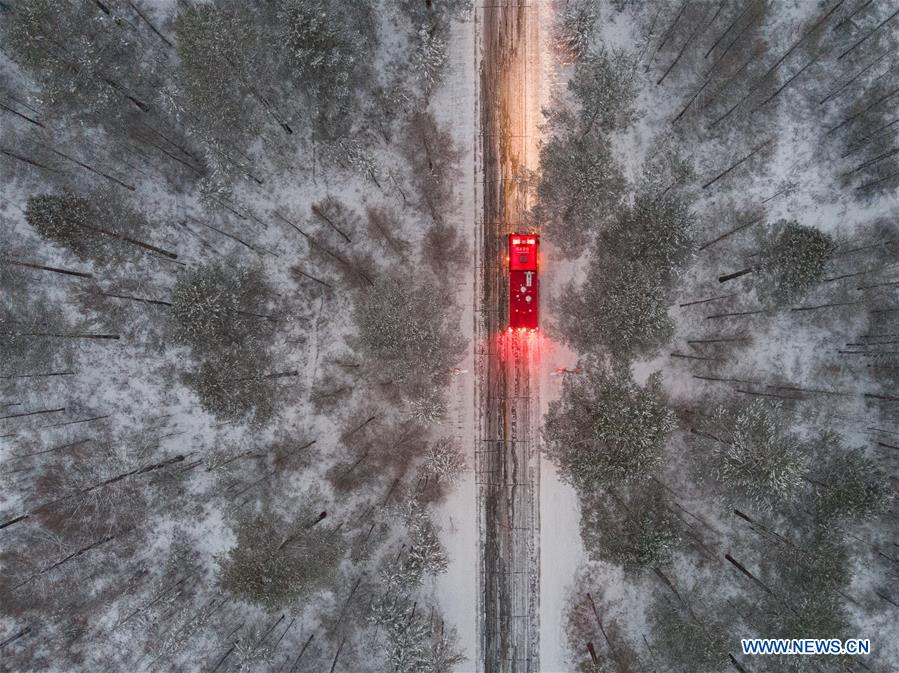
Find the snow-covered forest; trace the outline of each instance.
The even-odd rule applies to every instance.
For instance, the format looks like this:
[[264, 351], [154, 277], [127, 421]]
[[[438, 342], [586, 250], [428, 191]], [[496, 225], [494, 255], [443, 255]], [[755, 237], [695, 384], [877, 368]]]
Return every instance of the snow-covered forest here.
[[[899, 223], [899, 9], [894, 2], [724, 0], [661, 2], [572, 0], [561, 3], [555, 35], [560, 81], [548, 112], [534, 215], [555, 255], [578, 266], [577, 278], [548, 302], [554, 336], [578, 351], [584, 373], [569, 376], [544, 420], [545, 451], [576, 492], [585, 562], [570, 584], [568, 602], [564, 618], [571, 669], [590, 672], [685, 671], [892, 671], [899, 660], [899, 560], [896, 488], [899, 430], [897, 371]], [[738, 648], [746, 637], [871, 638], [873, 652], [867, 657], [744, 657]]]
[[235, 0], [3, 0], [0, 4], [0, 291], [0, 456], [2, 460], [0, 671], [230, 671], [447, 673], [462, 655], [453, 627], [445, 623], [432, 584], [449, 562], [431, 511], [468, 467], [458, 441], [441, 433], [448, 381], [465, 345], [448, 268], [465, 268], [469, 251], [457, 228], [459, 162], [467, 150], [434, 112], [447, 73], [453, 22], [470, 18], [468, 0], [425, 3], [408, 0], [280, 0], [252, 3]]
[[[534, 550], [533, 611], [527, 662], [581, 673], [893, 672], [899, 659], [899, 359], [899, 7], [894, 0], [514, 0], [498, 4], [493, 51], [483, 49], [484, 3], [450, 0], [0, 0], [0, 672], [446, 673], [515, 665], [516, 633], [494, 633], [509, 658], [479, 662], [486, 552], [475, 406], [508, 401], [506, 388], [483, 400], [485, 343], [471, 343], [490, 311], [480, 281], [505, 273], [479, 246], [518, 227], [541, 235], [541, 333], [534, 334], [533, 393], [545, 412], [529, 416], [544, 459], [539, 508], [545, 549]], [[527, 196], [526, 222], [486, 222], [478, 197], [487, 198], [484, 148], [508, 145], [510, 132], [540, 161], [514, 166], [514, 193]], [[740, 638], [871, 638], [867, 657], [748, 657], [740, 652]], [[481, 81], [486, 61], [517, 28], [524, 59], [508, 81]], [[476, 124], [511, 111], [522, 118], [493, 137]], [[514, 559], [495, 558], [495, 576], [515, 575]], [[541, 129], [529, 127], [542, 104]]]

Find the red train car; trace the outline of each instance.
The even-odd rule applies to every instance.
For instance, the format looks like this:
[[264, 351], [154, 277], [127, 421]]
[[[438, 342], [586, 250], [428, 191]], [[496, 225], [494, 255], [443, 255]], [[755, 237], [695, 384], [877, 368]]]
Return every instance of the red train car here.
[[539, 236], [532, 234], [509, 234], [509, 271], [510, 275], [509, 302], [509, 330], [525, 330], [536, 331], [538, 327], [538, 256]]

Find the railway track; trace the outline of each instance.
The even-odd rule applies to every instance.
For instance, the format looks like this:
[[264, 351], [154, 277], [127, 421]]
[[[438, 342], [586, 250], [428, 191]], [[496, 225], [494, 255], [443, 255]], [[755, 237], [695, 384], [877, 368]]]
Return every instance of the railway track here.
[[539, 668], [539, 388], [535, 383], [540, 338], [531, 333], [505, 333], [508, 299], [505, 236], [514, 231], [529, 229], [526, 219], [530, 205], [525, 173], [536, 168], [537, 153], [535, 141], [539, 111], [540, 5], [518, 0], [504, 0], [479, 9], [478, 34], [481, 52], [480, 81], [480, 146], [483, 204], [477, 239], [477, 359], [478, 445], [476, 455], [479, 537], [479, 669], [485, 673], [536, 673]]

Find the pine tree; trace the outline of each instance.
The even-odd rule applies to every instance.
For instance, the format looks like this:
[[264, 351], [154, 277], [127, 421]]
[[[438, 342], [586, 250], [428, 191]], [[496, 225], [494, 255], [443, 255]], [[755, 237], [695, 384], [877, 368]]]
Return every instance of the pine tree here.
[[431, 619], [431, 637], [424, 653], [424, 661], [422, 673], [450, 673], [456, 669], [465, 659], [458, 647], [458, 639], [455, 629], [446, 627], [441, 620]]
[[411, 181], [415, 191], [410, 200], [422, 213], [430, 217], [435, 225], [452, 225], [449, 215], [453, 210], [454, 181], [457, 177], [458, 167], [462, 154], [456, 144], [449, 126], [438, 123], [431, 112], [415, 112], [410, 114], [402, 131], [400, 146], [404, 157], [408, 163]]
[[557, 465], [563, 477], [584, 493], [598, 488], [646, 479], [660, 463], [665, 442], [675, 426], [674, 413], [668, 408], [661, 389], [661, 380], [658, 374], [651, 376], [645, 388], [637, 386], [626, 369], [608, 371], [595, 365], [588, 367], [582, 376], [566, 379], [560, 399], [551, 403], [545, 421], [543, 433], [546, 452]]
[[794, 221], [781, 220], [772, 227], [773, 235], [760, 251], [760, 266], [775, 296], [783, 301], [793, 301], [799, 299], [823, 277], [825, 267], [837, 246], [831, 237], [816, 228], [800, 225]]
[[383, 628], [383, 643], [387, 668], [392, 673], [450, 673], [464, 658], [459, 650], [455, 631], [444, 627], [442, 619], [420, 606], [407, 595], [380, 603], [382, 609], [369, 619]]
[[615, 161], [607, 138], [595, 131], [584, 134], [575, 129], [570, 113], [562, 112], [554, 118], [553, 127], [560, 130], [553, 133], [542, 146], [540, 155], [541, 175], [537, 190], [539, 202], [534, 215], [541, 224], [544, 233], [565, 255], [574, 256], [581, 254], [596, 232], [622, 198], [625, 184], [620, 168]]
[[[55, 339], [43, 338], [35, 335], [48, 330], [54, 332], [59, 331], [58, 317], [47, 310], [45, 302], [10, 301], [5, 296], [0, 299], [0, 362], [1, 374], [5, 376], [34, 373], [41, 371], [53, 371], [48, 366], [59, 345]], [[67, 328], [60, 331], [68, 332]]]
[[826, 435], [816, 441], [820, 458], [815, 462], [812, 470], [815, 495], [813, 506], [818, 516], [825, 521], [844, 518], [863, 519], [885, 511], [893, 495], [887, 478], [874, 461], [867, 457], [864, 448], [846, 448], [838, 436]]
[[676, 189], [664, 189], [656, 184], [649, 184], [636, 193], [633, 205], [622, 209], [620, 215], [601, 231], [596, 247], [596, 256], [609, 266], [625, 260], [644, 265], [648, 269], [656, 269], [667, 282], [671, 272], [685, 265], [690, 258], [694, 248], [693, 237], [694, 218], [690, 209], [690, 202], [682, 192]]
[[428, 626], [425, 620], [415, 613], [416, 606], [405, 601], [400, 604], [403, 609], [395, 610], [395, 614], [383, 624], [385, 631], [386, 664], [390, 673], [417, 673], [422, 670], [425, 664], [425, 643], [428, 636]]
[[678, 519], [666, 508], [662, 494], [658, 488], [650, 488], [647, 484], [621, 489], [610, 487], [602, 492], [587, 494], [581, 499], [581, 515], [580, 530], [585, 549], [592, 560], [609, 562], [621, 566], [628, 572], [662, 567], [670, 563], [680, 536]]
[[208, 149], [207, 161], [225, 175], [246, 161], [241, 156], [261, 131], [260, 102], [256, 89], [273, 70], [273, 64], [262, 60], [272, 54], [270, 49], [264, 49], [265, 39], [262, 24], [248, 6], [232, 2], [212, 2], [189, 5], [180, 9], [174, 24], [179, 67], [178, 76], [179, 97], [170, 101], [176, 112], [184, 99], [193, 131], [199, 134]]
[[452, 437], [443, 437], [431, 443], [426, 452], [422, 468], [425, 475], [446, 483], [453, 483], [467, 467], [464, 455], [458, 443]]
[[689, 174], [689, 165], [663, 147], [644, 165], [644, 173], [632, 205], [622, 207], [615, 217], [600, 229], [592, 248], [586, 277], [580, 285], [570, 285], [560, 298], [559, 329], [565, 340], [581, 352], [591, 352], [600, 346], [617, 358], [625, 360], [634, 356], [650, 354], [670, 337], [673, 327], [667, 312], [671, 285], [675, 272], [686, 264], [694, 250], [693, 234], [694, 222], [689, 194], [680, 186]]
[[699, 612], [688, 603], [674, 599], [668, 594], [659, 593], [653, 602], [649, 614], [655, 652], [660, 654], [677, 670], [688, 670], [692, 673], [713, 673], [727, 669], [730, 665], [729, 654], [736, 639], [724, 625], [724, 620], [710, 612]]
[[769, 509], [778, 503], [793, 501], [800, 496], [804, 473], [807, 448], [799, 436], [790, 430], [788, 414], [783, 413], [782, 404], [759, 400], [748, 403], [734, 400], [730, 405], [716, 408], [698, 436], [706, 451], [707, 464], [699, 467], [702, 472], [709, 470], [723, 496], [730, 500], [745, 499], [758, 509]]
[[441, 35], [445, 38], [449, 29], [450, 21], [462, 19], [471, 8], [472, 4], [471, 0], [395, 0], [400, 11], [407, 16], [415, 30], [424, 29], [431, 35]]
[[276, 4], [275, 43], [283, 50], [284, 56], [282, 76], [306, 97], [318, 136], [331, 141], [349, 136], [352, 119], [350, 113], [356, 109], [360, 89], [364, 90], [371, 78], [372, 56], [377, 45], [376, 20], [372, 3], [367, 0], [355, 2], [350, 5], [322, 0], [279, 0]]
[[408, 564], [422, 576], [435, 576], [446, 571], [448, 564], [448, 558], [445, 550], [437, 535], [437, 531], [424, 504], [415, 498], [411, 498], [406, 502], [403, 513], [409, 541]]
[[99, 191], [82, 195], [71, 193], [34, 195], [29, 197], [25, 212], [26, 220], [41, 236], [68, 249], [82, 259], [89, 259], [101, 264], [107, 265], [141, 254], [156, 253], [171, 258], [177, 258], [175, 254], [144, 241], [150, 227], [145, 217], [133, 209], [114, 193]]
[[610, 50], [603, 48], [588, 54], [578, 62], [568, 86], [579, 105], [580, 127], [581, 134], [586, 134], [598, 129], [605, 133], [625, 128], [635, 120], [636, 80], [636, 58], [624, 50]]
[[447, 44], [444, 36], [440, 34], [432, 34], [425, 28], [421, 28], [417, 34], [417, 45], [410, 58], [412, 68], [417, 74], [426, 98], [430, 96], [431, 92], [438, 86], [442, 78], [447, 58]]
[[264, 631], [254, 626], [249, 629], [235, 644], [234, 651], [238, 672], [243, 673], [250, 673], [269, 670], [274, 659], [274, 653], [270, 645], [261, 642], [265, 635]]
[[352, 343], [368, 362], [375, 364], [381, 376], [387, 376], [397, 382], [444, 381], [463, 346], [450, 329], [453, 309], [440, 289], [430, 281], [395, 273], [378, 281], [370, 291], [360, 295], [354, 309], [354, 321], [358, 332]]
[[555, 27], [555, 42], [567, 61], [575, 61], [584, 57], [588, 52], [599, 14], [594, 0], [576, 0], [566, 4], [562, 10]]
[[446, 417], [447, 409], [446, 390], [438, 384], [432, 386], [415, 386], [406, 397], [409, 411], [409, 417], [425, 425], [431, 425], [439, 422]]
[[203, 408], [220, 419], [231, 420], [247, 419], [254, 426], [262, 426], [271, 420], [278, 406], [275, 384], [279, 373], [270, 371], [271, 363], [263, 345], [254, 339], [248, 339], [239, 346], [226, 348], [207, 357], [201, 362], [197, 371], [186, 375], [185, 380], [194, 390]]
[[93, 3], [76, 2], [72, 3], [53, 0], [24, 0], [15, 4], [15, 11], [5, 11], [2, 26], [4, 42], [13, 58], [32, 72], [42, 88], [41, 102], [54, 111], [73, 113], [101, 124], [121, 129], [121, 122], [150, 110], [154, 92], [159, 89], [161, 77], [160, 60], [147, 55], [136, 32], [119, 19], [97, 10]]
[[172, 292], [172, 308], [177, 338], [201, 354], [215, 352], [222, 349], [239, 348], [249, 339], [261, 337], [272, 330], [272, 318], [266, 314], [266, 306], [272, 292], [261, 271], [252, 267], [211, 264], [193, 269], [180, 275]]
[[674, 328], [667, 311], [668, 303], [668, 292], [662, 271], [636, 263], [623, 262], [608, 268], [592, 258], [586, 278], [580, 286], [569, 284], [559, 302], [559, 330], [564, 339], [576, 349], [583, 353], [595, 352], [598, 347], [603, 348], [614, 357], [624, 361], [638, 354], [650, 354], [667, 341]]
[[295, 606], [299, 600], [310, 594], [328, 587], [346, 550], [346, 544], [340, 532], [321, 523], [314, 524], [315, 517], [310, 507], [305, 507], [295, 515], [292, 523], [271, 512], [266, 512], [239, 520], [236, 531], [236, 543], [219, 562], [219, 581], [222, 588], [240, 598], [270, 610]]
[[762, 278], [763, 291], [769, 293], [779, 302], [789, 302], [801, 299], [823, 276], [826, 265], [836, 249], [836, 244], [830, 236], [812, 227], [801, 225], [794, 221], [779, 220], [767, 230], [765, 239], [761, 242], [757, 264], [719, 277], [719, 282], [726, 282], [758, 271]]
[[[829, 530], [817, 528], [793, 540], [771, 542], [766, 540], [760, 556], [762, 560], [760, 580], [770, 591], [763, 591], [759, 601], [747, 601], [755, 610], [753, 618], [761, 632], [771, 638], [817, 638], [817, 634], [828, 633], [828, 637], [845, 638], [850, 636], [851, 621], [844, 596], [852, 577], [850, 559], [847, 549]], [[811, 657], [777, 656], [766, 662], [766, 671], [796, 673], [817, 670], [822, 666], [839, 664], [838, 660], [827, 655]]]

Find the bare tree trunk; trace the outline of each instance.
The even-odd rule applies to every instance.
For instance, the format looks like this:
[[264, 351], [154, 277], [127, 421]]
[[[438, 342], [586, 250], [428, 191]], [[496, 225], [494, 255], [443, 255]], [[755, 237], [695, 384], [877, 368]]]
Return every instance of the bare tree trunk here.
[[835, 97], [839, 95], [843, 92], [870, 69], [879, 63], [885, 58], [892, 53], [889, 49], [882, 54], [873, 61], [863, 68], [842, 85], [836, 89], [833, 90], [826, 96], [818, 102], [820, 106]]
[[899, 93], [899, 87], [897, 87], [877, 99], [858, 112], [846, 118], [836, 126], [828, 130], [825, 134], [825, 137], [836, 131], [852, 123], [856, 119], [872, 108], [875, 107], [884, 101]]
[[758, 270], [758, 267], [749, 267], [739, 271], [733, 272], [729, 274], [723, 275], [718, 277], [718, 282], [723, 283], [749, 274], [754, 272]]
[[215, 666], [211, 669], [210, 673], [216, 673], [216, 672], [230, 655], [236, 647], [236, 644], [232, 644], [231, 646], [225, 653], [218, 661]]
[[167, 301], [143, 298], [134, 296], [105, 292], [99, 292], [95, 295], [111, 298], [134, 301], [140, 303], [141, 303], [171, 307], [173, 304]]
[[25, 458], [68, 449], [80, 446], [93, 440], [90, 438], [85, 438], [51, 448], [24, 454], [17, 454], [9, 456], [12, 458]]
[[318, 250], [335, 261], [341, 266], [345, 267], [349, 271], [363, 280], [370, 286], [374, 286], [373, 280], [366, 274], [353, 266], [350, 262], [320, 243], [310, 235], [306, 233], [295, 224], [276, 211], [274, 215], [289, 225], [304, 237], [312, 248]]
[[52, 272], [60, 274], [90, 279], [93, 278], [93, 274], [55, 267], [20, 261], [8, 258], [4, 258], [4, 261], [11, 264], [28, 268]]
[[351, 238], [333, 222], [333, 220], [326, 215], [318, 205], [313, 205], [311, 209], [313, 213], [321, 220], [323, 221], [343, 238], [348, 243], [352, 243]]
[[78, 496], [85, 495], [125, 479], [129, 477], [156, 471], [185, 460], [186, 455], [180, 454], [157, 463], [144, 466], [115, 476], [65, 495], [38, 506], [21, 515], [0, 524], [0, 530], [28, 518], [35, 514], [45, 510], [52, 506]]
[[732, 22], [728, 26], [722, 34], [713, 43], [703, 57], [707, 58], [716, 48], [721, 41], [728, 35], [731, 30], [755, 4], [753, 0], [749, 0], [744, 8]]
[[837, 60], [842, 60], [847, 55], [853, 51], [881, 29], [886, 24], [889, 22], [899, 14], [899, 8], [895, 12], [881, 22], [873, 29], [849, 48], [840, 54], [837, 58]]
[[375, 416], [371, 416], [354, 428], [341, 436], [341, 441], [345, 441], [356, 433], [361, 430], [378, 417], [378, 415], [373, 415]]
[[7, 335], [26, 336], [30, 336], [52, 338], [64, 338], [87, 339], [110, 340], [118, 340], [121, 336], [117, 334], [97, 334], [75, 333], [57, 333], [35, 332], [13, 333], [15, 332], [0, 332], [0, 334]]
[[893, 148], [881, 154], [860, 164], [853, 169], [849, 171], [842, 173], [840, 177], [846, 177], [851, 175], [870, 166], [880, 162], [898, 153], [899, 153], [899, 148]]
[[155, 34], [161, 39], [169, 49], [172, 49], [174, 46], [147, 18], [135, 4], [135, 3], [129, 0], [129, 5], [151, 30]]
[[346, 640], [346, 636], [344, 636], [341, 641], [335, 654], [330, 668], [328, 673], [334, 673], [336, 668], [339, 656], [344, 646]]
[[38, 120], [21, 113], [10, 107], [0, 102], [0, 109], [8, 112], [28, 122], [41, 128], [45, 128], [43, 124]]
[[708, 361], [723, 362], [727, 360], [724, 358], [703, 356], [689, 355], [675, 352], [671, 352], [669, 356], [675, 358], [693, 360]]
[[303, 271], [296, 265], [290, 268], [292, 269], [290, 270], [317, 283], [329, 289], [334, 289], [332, 285], [314, 276]]
[[40, 169], [55, 173], [61, 173], [60, 169], [55, 169], [45, 165], [35, 160], [17, 153], [7, 148], [0, 148], [0, 154], [4, 155]]
[[739, 383], [751, 385], [758, 385], [760, 382], [741, 379], [716, 377], [700, 375], [692, 375], [693, 378], [700, 380], [730, 383]]
[[725, 313], [709, 315], [703, 318], [707, 320], [733, 317], [743, 317], [771, 313], [773, 309], [759, 309], [757, 310]]
[[[680, 60], [688, 47], [696, 36], [705, 21], [697, 21], [695, 27], [688, 37], [672, 62], [662, 75], [656, 82], [657, 85], [661, 85]], [[703, 16], [703, 20], [708, 14], [710, 8], [707, 8]], [[721, 8], [720, 4], [718, 10], [720, 13]]]
[[653, 55], [650, 61], [654, 59], [658, 54], [667, 42], [677, 24], [686, 8], [689, 3], [689, 0], [684, 0], [672, 22], [663, 34], [662, 38]]
[[62, 372], [53, 372], [37, 374], [29, 374], [7, 375], [0, 375], [0, 380], [7, 380], [29, 378], [36, 378], [74, 375], [74, 372], [66, 371]]
[[0, 642], [0, 649], [31, 633], [32, 629], [32, 626], [27, 626], [16, 633]]
[[766, 0], [762, 0], [756, 4], [757, 6], [750, 18], [736, 36], [730, 42], [718, 56], [713, 63], [706, 74], [710, 75], [729, 52], [742, 38], [753, 25], [762, 18], [767, 4]]
[[729, 294], [716, 296], [702, 299], [689, 301], [690, 302], [680, 303], [678, 306], [682, 308], [685, 307], [707, 303], [718, 300], [724, 299], [731, 298], [738, 295], [734, 293]]
[[300, 651], [297, 657], [294, 661], [292, 667], [291, 665], [290, 673], [295, 673], [296, 670], [303, 655], [313, 640], [315, 636], [313, 632], [305, 642]]
[[103, 416], [89, 417], [89, 418], [55, 424], [47, 427], [60, 427], [89, 422], [97, 420], [102, 420], [110, 417], [110, 415], [101, 415]]
[[256, 254], [262, 256], [262, 253], [252, 245], [240, 238], [232, 234], [226, 232], [218, 228], [201, 221], [197, 220], [194, 218], [189, 218], [194, 222], [211, 230], [225, 237], [234, 241], [250, 250]]
[[770, 96], [756, 106], [753, 110], [753, 113], [761, 109], [765, 105], [777, 97], [781, 93], [807, 69], [817, 61], [817, 56], [811, 60], [798, 71], [790, 77]]
[[588, 592], [586, 595], [602, 635], [615, 661], [620, 673], [624, 673], [627, 669], [623, 664], [619, 655], [610, 640], [600, 618], [594, 601], [592, 595]]
[[845, 158], [856, 152], [861, 148], [868, 144], [873, 138], [889, 129], [893, 126], [899, 123], [899, 118], [897, 118], [885, 123], [861, 139], [857, 143], [853, 143], [845, 153], [841, 155], [841, 158]]
[[103, 178], [117, 185], [125, 188], [131, 191], [135, 191], [137, 188], [114, 177], [66, 154], [59, 151], [49, 146], [50, 151], [57, 155], [70, 161], [90, 172]]
[[864, 183], [856, 188], [857, 190], [861, 191], [869, 189], [887, 181], [895, 179], [899, 176], [899, 172], [893, 172], [887, 176]]
[[733, 336], [731, 337], [726, 337], [699, 339], [687, 340], [687, 344], [693, 345], [698, 344], [729, 343], [727, 342], [745, 342], [750, 341], [750, 338], [745, 336]]
[[711, 81], [710, 77], [705, 79], [705, 80], [698, 90], [693, 94], [680, 111], [672, 120], [672, 125], [676, 124], [686, 113], [694, 102], [705, 89]]
[[857, 14], [865, 9], [872, 4], [873, 0], [866, 0], [854, 10], [849, 14], [840, 22], [831, 29], [831, 32], [835, 32], [845, 24], [850, 22]]
[[769, 76], [789, 57], [791, 53], [828, 20], [834, 13], [838, 9], [843, 5], [844, 0], [840, 0], [794, 43], [762, 76], [757, 79], [757, 84], [763, 81]]
[[748, 154], [704, 184], [702, 185], [702, 189], [706, 189], [713, 184], [750, 159], [773, 142], [773, 140], [769, 140], [755, 148]]
[[66, 406], [61, 408], [38, 410], [39, 411], [24, 412], [0, 417], [0, 420], [14, 419], [17, 418], [54, 413], [65, 412]]
[[15, 590], [29, 583], [41, 575], [45, 574], [63, 565], [69, 561], [78, 558], [91, 551], [115, 539], [116, 535], [108, 535], [72, 553], [58, 561], [32, 575], [27, 579], [13, 586], [11, 590]]
[[[700, 107], [701, 111], [707, 109], [720, 95], [726, 91], [733, 81], [740, 77], [743, 73], [757, 58], [756, 53], [751, 53], [740, 67], [734, 70], [712, 93], [709, 97], [704, 99]], [[707, 78], [707, 81], [711, 81], [714, 73], [710, 73]]]
[[768, 594], [775, 598], [776, 596], [772, 590], [752, 573], [736, 560], [728, 553], [725, 554], [725, 559], [730, 563], [741, 573], [752, 581], [761, 588]]
[[866, 300], [862, 300], [843, 302], [838, 302], [809, 306], [794, 307], [790, 309], [791, 312], [812, 311], [821, 309], [862, 304], [866, 303]]

